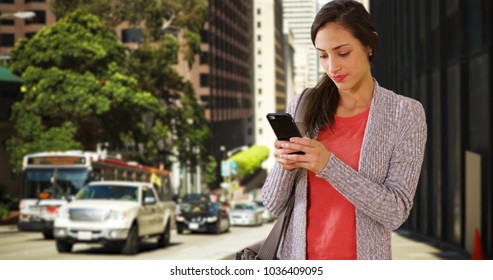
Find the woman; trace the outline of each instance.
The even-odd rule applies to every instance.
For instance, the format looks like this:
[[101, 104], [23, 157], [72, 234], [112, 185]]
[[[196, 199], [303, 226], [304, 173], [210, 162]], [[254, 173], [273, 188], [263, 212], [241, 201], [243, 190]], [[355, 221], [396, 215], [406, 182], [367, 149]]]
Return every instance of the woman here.
[[[277, 256], [281, 259], [391, 259], [391, 233], [405, 222], [411, 210], [422, 164], [427, 133], [425, 115], [422, 105], [417, 101], [397, 94], [378, 85], [371, 75], [370, 63], [376, 52], [378, 36], [368, 13], [359, 2], [348, 0], [335, 0], [324, 5], [315, 18], [311, 30], [312, 41], [319, 55], [325, 74], [317, 86], [294, 98], [288, 106], [288, 112], [293, 115], [305, 137], [275, 142], [274, 156], [277, 162], [269, 174], [263, 189], [264, 205], [277, 216], [284, 210], [292, 188], [294, 188], [295, 204], [286, 235]], [[301, 150], [305, 155], [291, 153]]]

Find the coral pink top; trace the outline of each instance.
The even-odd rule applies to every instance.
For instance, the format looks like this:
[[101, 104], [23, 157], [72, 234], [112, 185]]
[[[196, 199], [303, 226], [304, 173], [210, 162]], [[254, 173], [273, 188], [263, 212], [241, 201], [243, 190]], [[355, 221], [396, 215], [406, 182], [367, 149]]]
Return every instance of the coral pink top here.
[[[356, 228], [356, 213], [354, 205], [339, 192], [327, 181], [316, 176], [313, 172], [308, 171], [308, 180], [307, 231], [306, 259], [313, 259], [344, 260], [357, 259]], [[369, 107], [366, 111], [350, 117], [335, 117], [333, 130], [328, 127], [320, 131], [317, 139], [335, 156], [355, 170], [358, 170], [358, 166], [361, 148], [369, 112]]]

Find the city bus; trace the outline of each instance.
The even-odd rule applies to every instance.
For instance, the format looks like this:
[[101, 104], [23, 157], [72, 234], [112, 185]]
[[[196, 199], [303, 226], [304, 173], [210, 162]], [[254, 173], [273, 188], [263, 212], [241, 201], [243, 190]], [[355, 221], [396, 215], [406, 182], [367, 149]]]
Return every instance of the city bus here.
[[59, 207], [71, 201], [79, 190], [92, 181], [114, 180], [129, 181], [152, 182], [159, 196], [162, 201], [170, 201], [174, 198], [170, 178], [170, 172], [161, 168], [156, 168], [142, 165], [136, 162], [126, 161], [110, 156], [103, 152], [96, 152], [72, 150], [73, 151], [60, 151], [44, 152], [25, 155], [23, 159], [23, 176], [19, 204], [19, 214], [18, 230], [23, 231], [30, 231], [41, 232], [47, 240], [53, 238], [53, 223], [58, 214]]

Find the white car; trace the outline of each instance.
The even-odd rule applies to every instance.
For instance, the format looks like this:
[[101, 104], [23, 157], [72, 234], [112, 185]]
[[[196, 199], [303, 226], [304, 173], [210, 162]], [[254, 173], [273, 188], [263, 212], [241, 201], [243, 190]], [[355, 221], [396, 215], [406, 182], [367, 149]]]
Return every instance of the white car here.
[[244, 225], [259, 226], [263, 224], [263, 217], [262, 219], [263, 210], [259, 208], [256, 203], [236, 203], [233, 207], [229, 212], [230, 222], [231, 225]]
[[71, 252], [74, 243], [100, 243], [118, 246], [123, 254], [134, 254], [138, 252], [140, 239], [150, 237], [158, 237], [158, 244], [163, 247], [169, 244], [171, 227], [174, 223], [175, 202], [171, 201], [161, 202], [152, 184], [147, 182], [105, 181], [89, 183], [78, 193], [73, 201], [61, 208], [54, 224], [54, 232], [57, 250], [61, 252]]
[[268, 223], [274, 221], [276, 218], [276, 216], [269, 211], [264, 205], [262, 201], [257, 201], [255, 202], [259, 208], [260, 209], [263, 211], [262, 214], [263, 221]]

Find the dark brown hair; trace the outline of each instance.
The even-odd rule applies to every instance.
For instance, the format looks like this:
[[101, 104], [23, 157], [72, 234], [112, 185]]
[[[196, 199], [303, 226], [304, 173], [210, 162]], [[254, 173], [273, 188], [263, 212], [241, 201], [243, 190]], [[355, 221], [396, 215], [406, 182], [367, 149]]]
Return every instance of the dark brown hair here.
[[[369, 58], [370, 62], [376, 53], [378, 36], [369, 14], [361, 3], [353, 0], [333, 0], [323, 6], [317, 14], [312, 24], [311, 31], [311, 36], [312, 42], [315, 46], [315, 39], [319, 29], [329, 23], [336, 23], [342, 26], [347, 30], [365, 46], [371, 48], [372, 54]], [[337, 87], [331, 79], [325, 73], [320, 81], [307, 97], [305, 113], [303, 121], [307, 130], [309, 136], [314, 137], [314, 133], [316, 129], [321, 129], [328, 124], [330, 128], [333, 128], [334, 122], [334, 116], [340, 102], [340, 98]]]

